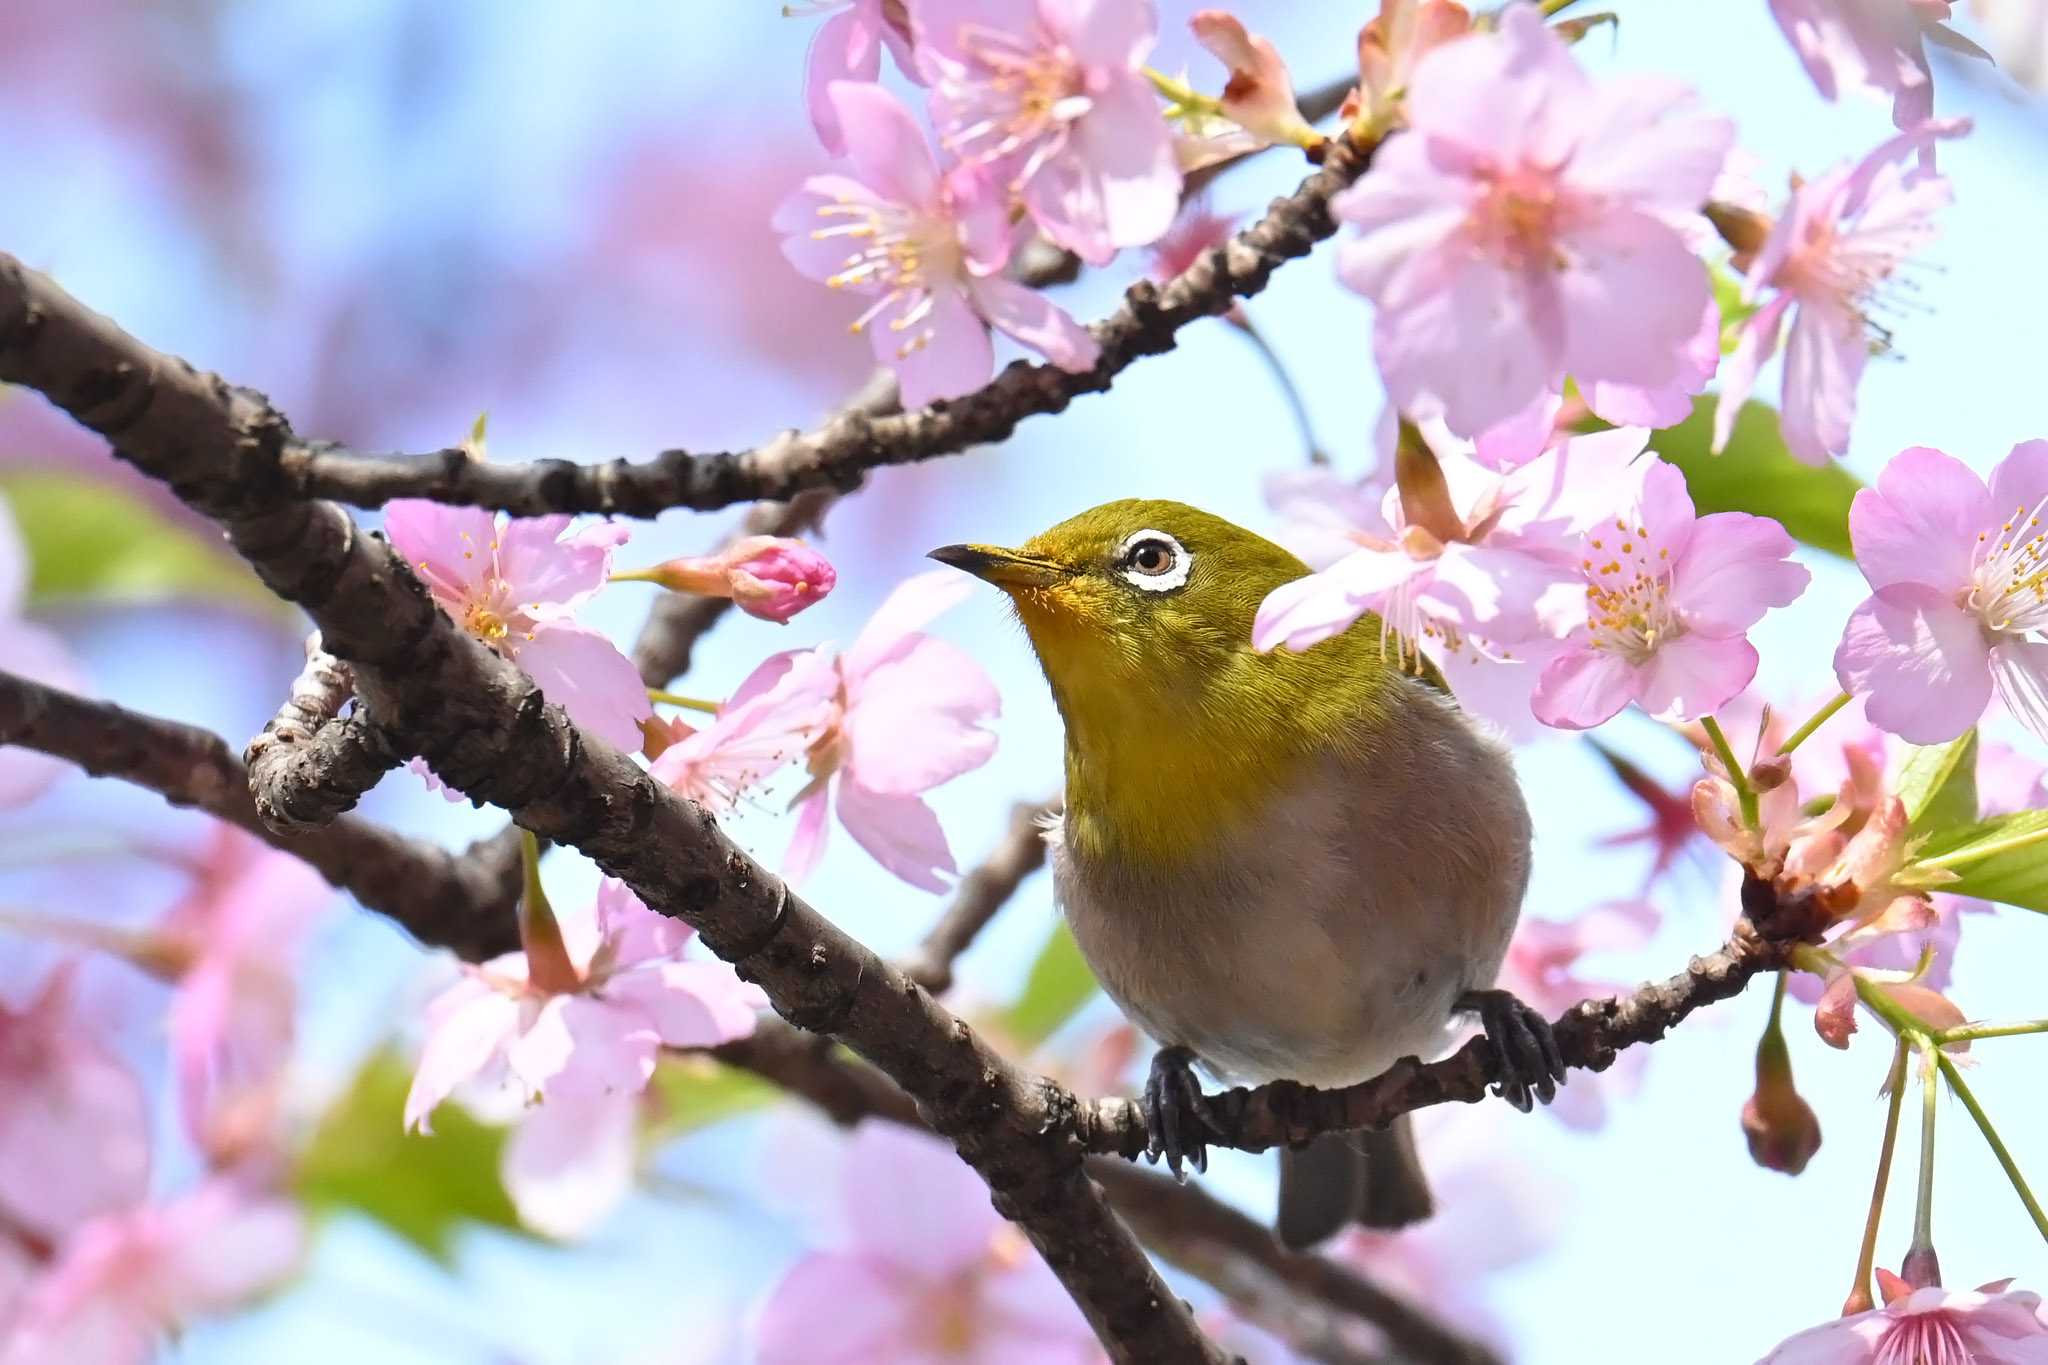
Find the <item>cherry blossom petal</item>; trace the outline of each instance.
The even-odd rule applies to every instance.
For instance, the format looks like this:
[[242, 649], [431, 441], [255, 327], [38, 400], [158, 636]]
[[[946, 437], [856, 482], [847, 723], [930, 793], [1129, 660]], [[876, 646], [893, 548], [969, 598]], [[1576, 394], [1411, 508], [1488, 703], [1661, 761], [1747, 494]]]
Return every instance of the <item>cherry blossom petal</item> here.
[[1555, 601], [1564, 596], [1584, 601], [1583, 580], [1573, 569], [1516, 550], [1457, 543], [1447, 545], [1437, 560], [1427, 595], [1428, 602], [1453, 605], [1456, 623], [1497, 642], [1513, 644], [1545, 633], [1547, 620], [1556, 618]]
[[630, 537], [630, 530], [620, 522], [600, 521], [566, 536], [571, 517], [509, 518], [498, 530], [497, 566], [505, 594], [521, 604], [564, 610], [575, 607], [602, 588], [607, 581], [614, 551]]
[[527, 1110], [506, 1143], [501, 1156], [501, 1177], [522, 1223], [545, 1236], [570, 1240], [587, 1234], [626, 1197], [632, 1188], [637, 1158], [638, 1097], [633, 1092], [617, 1091], [606, 1094], [562, 1095]]
[[450, 506], [419, 499], [395, 499], [384, 506], [384, 531], [396, 552], [444, 604], [481, 594], [494, 569], [492, 547], [496, 537], [496, 514], [486, 509]]
[[1686, 634], [1661, 644], [1639, 671], [1636, 684], [1638, 705], [1654, 718], [1671, 722], [1689, 721], [1712, 713], [1743, 690], [1753, 678], [1758, 664], [1757, 650], [1744, 638], [1713, 638], [1698, 634]]
[[[1091, 94], [1092, 112], [1074, 128], [1074, 155], [1084, 159], [1100, 200], [1104, 237], [1112, 247], [1143, 246], [1166, 234], [1179, 211], [1182, 176], [1175, 155], [1172, 135], [1149, 83], [1139, 78], [1122, 78]], [[1119, 8], [1117, 3], [1096, 3], [1098, 12]]]
[[517, 647], [514, 658], [541, 689], [549, 701], [562, 707], [576, 724], [629, 753], [638, 749], [643, 739], [638, 724], [653, 714], [645, 686], [635, 666], [604, 634], [592, 628], [565, 622], [550, 622]]
[[1133, 68], [1144, 61], [1157, 41], [1158, 18], [1153, 0], [1039, 0], [1038, 11], [1082, 61], [1106, 67]]
[[877, 609], [839, 661], [851, 691], [858, 688], [860, 681], [890, 658], [913, 647], [921, 637], [917, 633], [942, 614], [966, 599], [973, 591], [973, 581], [945, 568], [914, 575], [901, 582]]
[[830, 804], [828, 786], [819, 783], [810, 793], [799, 800], [794, 807], [798, 816], [795, 830], [780, 871], [785, 880], [799, 885], [811, 875], [822, 855], [828, 837]]
[[2048, 739], [2048, 643], [2008, 634], [2000, 637], [1989, 653], [1996, 694], [2013, 716], [2038, 738]]
[[637, 1095], [644, 1088], [654, 1068], [659, 1039], [652, 1022], [635, 1003], [579, 993], [549, 996], [525, 1028], [506, 1048], [506, 1058], [513, 1072], [530, 1093], [551, 1102], [562, 1097], [621, 1092]]
[[2024, 526], [2029, 521], [2048, 517], [2048, 440], [2035, 439], [2016, 444], [2008, 455], [1993, 468], [1989, 481], [1990, 510], [1994, 514], [1986, 520], [1983, 527], [2010, 522], [2016, 527]]
[[917, 796], [872, 793], [851, 780], [840, 782], [836, 800], [837, 813], [848, 834], [889, 871], [914, 887], [935, 893], [944, 892], [957, 868], [943, 831], [933, 811]]
[[1850, 1037], [1857, 1029], [1855, 983], [1853, 973], [1842, 970], [1830, 978], [1816, 1007], [1815, 1028], [1820, 1037], [1832, 1047], [1846, 1050]]
[[1371, 610], [1375, 599], [1396, 587], [1431, 574], [1434, 566], [1397, 550], [1360, 549], [1321, 572], [1285, 583], [1268, 594], [1255, 615], [1252, 637], [1254, 649], [1264, 652], [1280, 647], [1301, 651], [1343, 632]]
[[882, 198], [859, 181], [845, 175], [825, 174], [805, 178], [799, 190], [780, 203], [771, 219], [783, 255], [802, 276], [823, 283], [845, 271], [851, 262], [848, 242], [844, 236], [823, 236], [821, 210], [828, 205], [879, 205]]
[[[6, 669], [13, 674], [47, 686], [75, 692], [84, 689], [83, 674], [69, 648], [57, 634], [27, 620], [5, 620], [6, 598], [0, 595], [0, 629], [6, 632]], [[27, 804], [72, 768], [65, 761], [34, 750], [10, 745], [0, 747], [0, 811]], [[4, 505], [0, 505], [0, 550], [5, 547]]]
[[1534, 11], [1512, 6], [1502, 14], [1498, 36], [1461, 39], [1433, 49], [1417, 63], [1407, 101], [1411, 127], [1473, 153], [1491, 153], [1502, 163], [1518, 162], [1527, 147], [1544, 142], [1554, 122], [1552, 104], [1590, 100], [1593, 85], [1573, 61], [1563, 42], [1549, 32]]
[[975, 307], [992, 326], [1042, 354], [1062, 369], [1078, 372], [1092, 368], [1100, 357], [1100, 346], [1090, 332], [1040, 292], [996, 275], [972, 282], [971, 291]]
[[1660, 385], [1672, 382], [1686, 347], [1698, 331], [1702, 310], [1713, 301], [1706, 271], [1684, 241], [1665, 224], [1641, 213], [1610, 213], [1561, 236], [1561, 244], [1572, 263], [1555, 277], [1568, 325], [1562, 363], [1576, 376], [1637, 385]]
[[857, 1127], [847, 1149], [840, 1185], [848, 1223], [870, 1253], [909, 1273], [940, 1281], [987, 1254], [991, 1238], [1005, 1223], [993, 1207], [985, 1184], [948, 1144], [898, 1125], [868, 1120]]
[[1567, 651], [1548, 663], [1540, 674], [1530, 701], [1534, 713], [1544, 724], [1563, 729], [1583, 729], [1595, 727], [1614, 717], [1633, 697], [1636, 685], [1636, 670], [1625, 660], [1609, 653], [1584, 648]]
[[1870, 352], [1862, 316], [1841, 307], [1807, 299], [1794, 317], [1787, 345], [1781, 430], [1789, 451], [1804, 462], [1819, 465], [1846, 451], [1854, 414], [1856, 388]]
[[1788, 606], [1802, 593], [1812, 577], [1807, 569], [1789, 560], [1795, 545], [1780, 523], [1770, 518], [1732, 512], [1711, 514], [1698, 520], [1684, 553], [1673, 567], [1670, 602], [1692, 629], [1715, 635], [1737, 634], [1756, 624], [1769, 608]]
[[985, 385], [993, 372], [993, 348], [986, 325], [962, 289], [949, 282], [936, 282], [929, 296], [930, 310], [911, 334], [917, 340], [908, 340], [890, 325], [894, 315], [885, 311], [866, 328], [876, 359], [896, 372], [902, 406], [912, 410], [943, 399], [958, 397]]
[[604, 987], [604, 999], [636, 1012], [665, 1044], [672, 1047], [707, 1047], [750, 1035], [756, 1028], [758, 1012], [768, 1007], [768, 998], [760, 988], [740, 980], [728, 963], [694, 960], [652, 963], [612, 978]]
[[1558, 366], [1547, 358], [1563, 340], [1551, 334], [1538, 309], [1527, 305], [1526, 280], [1485, 259], [1460, 260], [1454, 266], [1419, 256], [1398, 271], [1384, 292], [1374, 328], [1374, 344], [1391, 400], [1408, 409], [1430, 398], [1440, 402], [1445, 421], [1455, 433], [1482, 431], [1514, 416], [1551, 385]]
[[1980, 477], [1959, 460], [1931, 448], [1912, 446], [1893, 458], [1880, 473], [1876, 488], [1859, 490], [1851, 504], [1849, 525], [1858, 566], [1875, 592], [1900, 584], [1922, 584], [1947, 594], [1962, 591], [1973, 583], [1972, 555], [1980, 533], [1998, 524], [1996, 508]]
[[429, 1007], [429, 1030], [406, 1101], [403, 1123], [408, 1130], [431, 1133], [430, 1113], [461, 1084], [478, 1073], [516, 1037], [520, 1024], [520, 1004], [471, 973], [458, 982]]
[[1675, 215], [1692, 215], [1708, 197], [1726, 162], [1736, 129], [1728, 119], [1710, 115], [1698, 108], [1692, 88], [1668, 76], [1630, 72], [1605, 81], [1595, 88], [1585, 120], [1602, 133], [1576, 152], [1571, 163], [1575, 183], [1647, 205], [1655, 204]]
[[600, 881], [594, 904], [596, 923], [601, 942], [610, 949], [610, 960], [614, 970], [679, 953], [694, 935], [694, 929], [684, 921], [651, 910], [629, 886], [617, 878], [605, 877]]
[[856, 6], [829, 17], [814, 36], [806, 62], [805, 99], [814, 127], [825, 150], [833, 156], [845, 154], [846, 143], [829, 89], [834, 82], [850, 80], [873, 82], [879, 77], [881, 45], [869, 15]]
[[1933, 589], [1919, 584], [1901, 583], [1881, 590], [1853, 612], [1834, 657], [1835, 672], [1844, 690], [1865, 697], [1866, 713], [1874, 724], [1915, 744], [1936, 744], [1952, 740], [1979, 720], [1992, 694], [1990, 650], [1976, 619]]
[[[902, 1359], [908, 1345], [916, 1340], [923, 1320], [919, 1297], [906, 1291], [896, 1268], [857, 1253], [815, 1252], [804, 1257], [776, 1284], [761, 1308], [755, 1331], [755, 1359], [762, 1365], [871, 1365], [877, 1361]], [[821, 1323], [830, 1323], [830, 1331], [820, 1331]]]
[[893, 653], [864, 676], [844, 722], [845, 768], [848, 778], [881, 795], [915, 795], [985, 764], [994, 751], [997, 738], [985, 726], [1000, 713], [1000, 698], [993, 683], [975, 660], [958, 647], [930, 636], [918, 636], [904, 649]]
[[1738, 416], [1753, 389], [1756, 375], [1776, 352], [1785, 315], [1795, 300], [1790, 294], [1780, 294], [1741, 324], [1735, 350], [1720, 371], [1721, 385], [1716, 404], [1711, 451], [1717, 455], [1725, 450]]
[[923, 130], [902, 103], [879, 84], [840, 80], [831, 84], [827, 91], [844, 136], [846, 152], [859, 179], [890, 201], [909, 206], [924, 206], [936, 200], [939, 175]]

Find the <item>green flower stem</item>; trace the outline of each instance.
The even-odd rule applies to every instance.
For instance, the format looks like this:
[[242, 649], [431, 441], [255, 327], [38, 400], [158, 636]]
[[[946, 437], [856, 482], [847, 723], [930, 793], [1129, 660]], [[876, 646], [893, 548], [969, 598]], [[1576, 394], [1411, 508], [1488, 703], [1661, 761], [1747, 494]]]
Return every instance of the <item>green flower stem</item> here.
[[2048, 1019], [1997, 1023], [1965, 1024], [1933, 1034], [1934, 1041], [1939, 1045], [1984, 1039], [2048, 1033]]
[[1542, 0], [1538, 7], [1541, 14], [1545, 17], [1553, 17], [1576, 2], [1576, 0]]
[[1932, 1063], [1940, 1054], [1923, 1032], [1904, 1035], [1904, 1039], [1921, 1055], [1921, 1066], [1924, 1076], [1920, 1151], [1913, 1238], [1907, 1258], [1916, 1261], [1933, 1256], [1932, 1223], [1936, 1124], [1940, 1074]]
[[722, 703], [683, 695], [659, 689], [648, 688], [647, 693], [651, 701], [712, 714], [718, 713], [722, 707]]
[[1951, 1060], [1937, 1051], [1935, 1056], [1942, 1074], [1974, 1120], [2045, 1241], [2048, 1241], [2048, 1216], [2029, 1188], [2010, 1153], [1985, 1112]]
[[1871, 1288], [1881, 1216], [1895, 1149], [1902, 1108], [1906, 1049], [1901, 1040], [1896, 1046], [1889, 1082], [1890, 1097], [1876, 1175], [1851, 1293], [1843, 1312], [1866, 1311], [1876, 1305]]
[[1727, 772], [1731, 783], [1735, 788], [1745, 826], [1754, 832], [1760, 829], [1757, 795], [1751, 786], [1745, 769], [1738, 761], [1717, 720], [1712, 716], [1703, 716], [1701, 723]]
[[1853, 699], [1849, 693], [1843, 692], [1824, 705], [1792, 734], [1777, 750], [1777, 755], [1781, 757], [1792, 753], [1830, 719]]
[[1993, 855], [2014, 851], [2048, 839], [2048, 824], [1986, 843], [1968, 845], [1948, 853], [1916, 861], [1915, 867], [1939, 869], [1965, 865]]
[[1227, 118], [1220, 100], [1196, 91], [1184, 81], [1149, 66], [1143, 72], [1159, 93], [1180, 111], [1222, 118]]
[[1278, 355], [1264, 335], [1254, 326], [1241, 307], [1223, 315], [1257, 350], [1275, 377], [1299, 430], [1310, 464], [1320, 466], [1329, 464], [1329, 458], [1318, 443], [1306, 405], [1298, 387]]

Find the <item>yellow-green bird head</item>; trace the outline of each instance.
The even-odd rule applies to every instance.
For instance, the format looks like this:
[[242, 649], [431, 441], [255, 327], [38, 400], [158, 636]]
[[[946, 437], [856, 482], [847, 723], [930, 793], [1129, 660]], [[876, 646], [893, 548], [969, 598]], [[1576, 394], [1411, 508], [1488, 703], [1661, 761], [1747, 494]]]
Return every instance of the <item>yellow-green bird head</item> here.
[[1015, 549], [973, 543], [941, 547], [931, 557], [976, 575], [1007, 592], [1040, 660], [1067, 729], [1067, 838], [1141, 860], [1179, 856], [1237, 814], [1260, 803], [1326, 746], [1368, 746], [1378, 691], [1398, 681], [1398, 651], [1384, 648], [1376, 617], [1306, 651], [1256, 652], [1251, 633], [1259, 606], [1272, 590], [1310, 570], [1277, 543], [1181, 502], [1131, 499], [1103, 504], [1050, 528]]

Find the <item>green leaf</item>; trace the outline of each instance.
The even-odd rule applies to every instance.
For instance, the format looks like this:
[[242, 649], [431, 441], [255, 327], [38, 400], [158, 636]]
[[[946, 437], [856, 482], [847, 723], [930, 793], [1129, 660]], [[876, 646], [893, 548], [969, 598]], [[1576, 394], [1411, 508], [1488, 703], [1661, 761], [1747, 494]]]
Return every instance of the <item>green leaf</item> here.
[[456, 1235], [468, 1224], [524, 1231], [498, 1174], [506, 1130], [484, 1125], [455, 1104], [444, 1104], [434, 1113], [432, 1135], [408, 1134], [403, 1129], [403, 1108], [412, 1073], [403, 1061], [388, 1048], [370, 1056], [348, 1089], [327, 1111], [301, 1156], [294, 1183], [300, 1196], [315, 1209], [355, 1211], [381, 1222], [438, 1262], [450, 1264]]
[[1932, 889], [1999, 902], [2048, 914], [2048, 810], [2028, 810], [1938, 832], [1918, 850], [1918, 859], [1951, 869], [1957, 878]]
[[1041, 1043], [1079, 1011], [1096, 993], [1098, 986], [1064, 920], [1059, 923], [1034, 962], [1021, 995], [1003, 1014], [1003, 1026], [1022, 1046], [1031, 1047]]
[[1957, 739], [1942, 745], [1911, 748], [1896, 783], [1896, 794], [1901, 798], [1909, 821], [1909, 833], [1919, 835], [1976, 822], [1979, 808], [1976, 787], [1977, 736], [1974, 728]]
[[771, 1083], [751, 1073], [728, 1067], [703, 1057], [666, 1055], [658, 1064], [649, 1087], [655, 1112], [642, 1131], [643, 1142], [651, 1147], [703, 1127], [768, 1106], [786, 1094]]
[[1715, 399], [1710, 395], [1696, 400], [1693, 414], [1682, 423], [1652, 436], [1651, 447], [1683, 472], [1698, 514], [1738, 511], [1776, 518], [1797, 541], [1846, 558], [1852, 555], [1847, 519], [1850, 503], [1862, 484], [1836, 462], [1817, 469], [1795, 459], [1783, 444], [1775, 411], [1760, 403], [1746, 403], [1737, 418], [1727, 449], [1719, 456], [1709, 453]]
[[278, 612], [285, 608], [219, 538], [171, 521], [135, 495], [99, 479], [38, 471], [0, 474], [0, 491], [24, 537], [30, 568], [29, 599], [33, 606], [68, 598], [151, 601], [183, 597], [259, 605]]

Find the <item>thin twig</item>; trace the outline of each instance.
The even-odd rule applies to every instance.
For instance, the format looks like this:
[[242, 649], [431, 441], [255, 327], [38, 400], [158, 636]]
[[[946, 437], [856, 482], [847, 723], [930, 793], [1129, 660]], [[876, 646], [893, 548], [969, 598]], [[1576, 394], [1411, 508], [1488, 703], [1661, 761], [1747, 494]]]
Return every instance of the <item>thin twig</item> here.
[[953, 983], [953, 965], [990, 920], [1015, 893], [1024, 880], [1045, 864], [1047, 850], [1043, 823], [1057, 803], [1017, 803], [1003, 838], [987, 858], [960, 880], [952, 903], [919, 945], [899, 966], [910, 978], [935, 995], [944, 993]]

